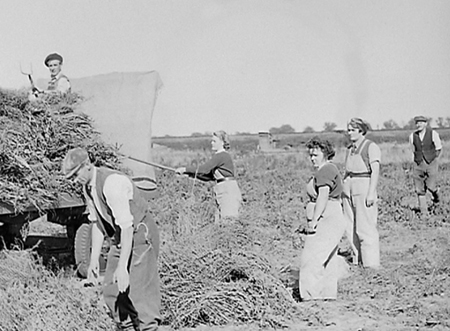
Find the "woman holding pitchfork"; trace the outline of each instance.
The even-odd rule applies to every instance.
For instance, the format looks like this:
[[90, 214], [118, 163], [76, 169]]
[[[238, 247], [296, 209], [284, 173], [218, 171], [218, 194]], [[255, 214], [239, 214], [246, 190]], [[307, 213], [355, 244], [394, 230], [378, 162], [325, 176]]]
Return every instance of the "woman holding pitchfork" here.
[[191, 177], [207, 181], [215, 181], [216, 183], [214, 190], [218, 211], [216, 214], [216, 223], [227, 217], [237, 218], [239, 215], [239, 210], [242, 199], [241, 192], [236, 181], [234, 165], [231, 156], [228, 152], [230, 145], [228, 135], [223, 131], [217, 131], [213, 133], [211, 140], [211, 149], [215, 152], [210, 160], [201, 166], [180, 167], [175, 170], [179, 174], [185, 174]]

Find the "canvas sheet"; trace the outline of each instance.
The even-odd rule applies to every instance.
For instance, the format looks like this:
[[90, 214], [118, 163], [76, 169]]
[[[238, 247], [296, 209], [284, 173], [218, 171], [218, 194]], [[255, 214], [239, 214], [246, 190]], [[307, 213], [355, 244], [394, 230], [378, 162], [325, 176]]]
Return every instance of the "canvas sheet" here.
[[[162, 86], [162, 82], [159, 75], [156, 71], [149, 72], [113, 73], [75, 79], [71, 79], [72, 91], [79, 93], [86, 98], [79, 109], [93, 118], [96, 127], [101, 134], [105, 142], [121, 146], [120, 151], [125, 154], [146, 161], [151, 161], [152, 118], [158, 93]], [[132, 170], [134, 176], [147, 176], [155, 180], [154, 168], [131, 160], [125, 160], [124, 165]]]

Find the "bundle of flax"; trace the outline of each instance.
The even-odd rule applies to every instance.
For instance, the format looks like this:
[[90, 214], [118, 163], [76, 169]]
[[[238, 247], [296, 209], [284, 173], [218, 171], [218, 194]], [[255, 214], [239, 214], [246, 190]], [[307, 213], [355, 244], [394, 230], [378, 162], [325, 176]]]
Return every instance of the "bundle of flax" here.
[[60, 171], [61, 161], [68, 150], [74, 147], [83, 147], [88, 150], [93, 161], [98, 165], [106, 165], [116, 169], [119, 165], [117, 154], [117, 149], [102, 142], [99, 133], [95, 131], [91, 120], [88, 116], [73, 111], [82, 100], [81, 96], [74, 94], [68, 94], [63, 96], [55, 94], [37, 102], [29, 102], [24, 91], [0, 90], [0, 125], [2, 129], [0, 135], [0, 201], [14, 208], [15, 213], [23, 212], [26, 208], [31, 207], [42, 212], [46, 209], [57, 204], [60, 193], [66, 193], [78, 195], [81, 193], [71, 183], [64, 179]]
[[200, 324], [217, 325], [258, 323], [261, 327], [272, 327], [276, 328], [286, 326], [294, 313], [293, 300], [281, 281], [277, 269], [266, 259], [263, 251], [252, 246], [260, 234], [251, 227], [235, 223], [228, 226], [208, 225], [192, 234], [164, 246], [161, 255], [161, 273], [164, 323], [174, 328], [199, 326]]
[[15, 250], [7, 251], [9, 250], [0, 251], [0, 289], [5, 289], [17, 282], [27, 283], [31, 279], [36, 275], [35, 268], [33, 265], [33, 261], [31, 257], [32, 252], [25, 250], [21, 250], [19, 251]]

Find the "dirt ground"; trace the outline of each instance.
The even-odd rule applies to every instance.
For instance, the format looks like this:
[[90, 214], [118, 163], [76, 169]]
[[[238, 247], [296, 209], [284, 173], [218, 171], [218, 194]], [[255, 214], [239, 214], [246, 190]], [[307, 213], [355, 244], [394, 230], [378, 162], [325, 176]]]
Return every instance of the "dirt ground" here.
[[[435, 216], [428, 220], [413, 218], [410, 223], [385, 224], [380, 230], [382, 268], [376, 271], [349, 264], [348, 276], [340, 280], [338, 299], [334, 301], [317, 301], [294, 303], [300, 318], [286, 326], [285, 330], [299, 331], [304, 330], [355, 331], [388, 330], [396, 331], [411, 330], [450, 330], [450, 250], [449, 246], [450, 230], [449, 220], [442, 217]], [[220, 327], [202, 326], [192, 329], [185, 328], [181, 330], [220, 330], [224, 331], [259, 330], [258, 324]], [[162, 330], [170, 330], [163, 326]]]
[[[450, 178], [447, 165], [441, 174], [442, 200], [439, 206], [433, 209], [430, 217], [422, 218], [416, 215], [412, 209], [416, 202], [411, 181], [405, 179], [406, 173], [397, 168], [384, 170], [380, 187], [379, 225], [382, 267], [378, 270], [370, 270], [348, 263], [348, 272], [346, 277], [340, 280], [338, 299], [333, 301], [292, 302], [296, 311], [295, 318], [287, 323], [282, 329], [294, 331], [305, 330], [361, 331], [384, 330], [406, 331], [413, 330], [450, 330], [450, 206]], [[264, 229], [269, 237], [280, 233], [280, 240], [274, 240], [270, 259], [281, 269], [292, 262], [301, 252], [287, 239], [295, 226], [285, 215], [291, 215], [291, 219], [301, 219], [297, 213], [302, 204], [297, 196], [284, 196], [282, 192], [296, 192], [290, 186], [290, 181], [284, 181], [283, 186], [273, 188], [274, 184], [270, 182], [270, 187], [277, 195], [277, 200], [273, 199], [274, 193], [269, 197], [270, 217], [275, 218], [278, 224], [289, 223], [286, 227]], [[194, 329], [182, 328], [181, 330], [198, 331], [211, 330], [234, 331], [250, 331], [262, 329], [257, 323], [242, 325], [215, 326], [201, 325]], [[251, 197], [247, 198], [255, 203], [255, 207], [248, 211], [248, 215], [257, 215], [258, 207], [257, 202], [262, 201], [259, 196]], [[265, 186], [260, 183], [259, 189], [251, 192], [264, 192]], [[340, 250], [345, 253], [347, 247], [344, 239]], [[160, 330], [170, 330], [169, 326], [162, 326]], [[270, 179], [266, 172], [265, 179]], [[251, 216], [244, 215], [247, 220]], [[398, 185], [399, 182], [407, 184]]]

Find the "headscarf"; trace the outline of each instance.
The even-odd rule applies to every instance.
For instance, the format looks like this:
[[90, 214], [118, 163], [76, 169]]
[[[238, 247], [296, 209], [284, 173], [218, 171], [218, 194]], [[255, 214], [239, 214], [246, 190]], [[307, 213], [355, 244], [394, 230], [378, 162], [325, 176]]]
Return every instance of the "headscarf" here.
[[212, 134], [217, 137], [223, 141], [223, 145], [225, 150], [229, 150], [230, 148], [230, 142], [228, 136], [225, 131], [221, 130], [217, 131]]
[[353, 118], [349, 121], [348, 125], [355, 128], [358, 128], [362, 133], [364, 136], [367, 132], [367, 131], [371, 130], [370, 124], [362, 119], [360, 118]]

